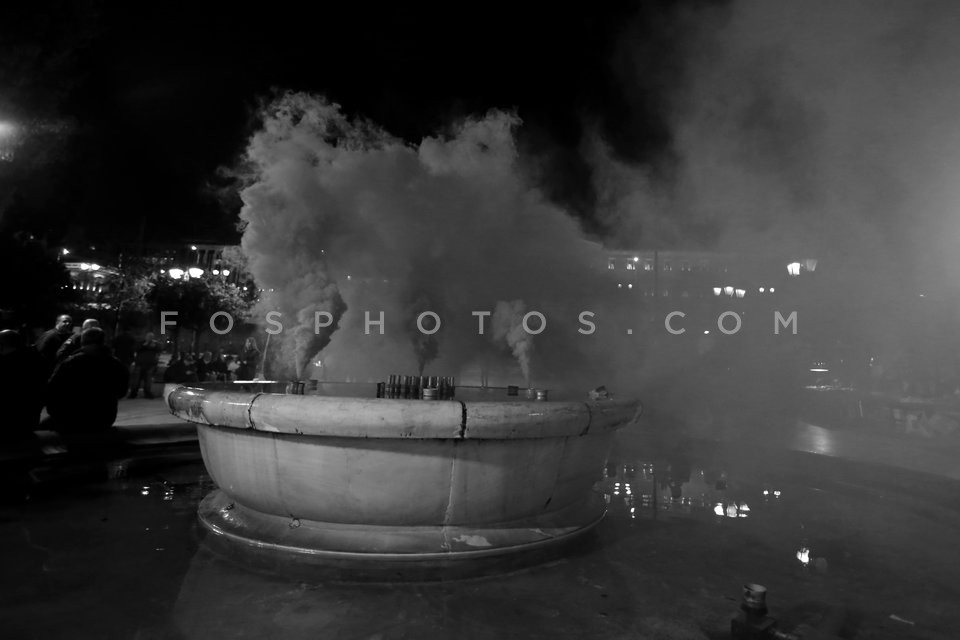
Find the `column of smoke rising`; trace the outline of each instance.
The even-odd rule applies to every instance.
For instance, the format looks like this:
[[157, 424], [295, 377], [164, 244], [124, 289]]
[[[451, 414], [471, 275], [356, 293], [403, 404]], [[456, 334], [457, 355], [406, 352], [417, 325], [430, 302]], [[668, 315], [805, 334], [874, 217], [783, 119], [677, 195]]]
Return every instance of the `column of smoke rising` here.
[[[328, 310], [336, 319], [348, 307], [321, 358], [338, 375], [362, 379], [381, 375], [386, 367], [409, 367], [418, 356], [426, 364], [436, 344], [418, 341], [412, 354], [410, 342], [418, 313], [428, 310], [441, 314], [443, 325], [437, 335], [443, 368], [451, 371], [490, 347], [488, 337], [478, 335], [474, 310], [491, 310], [498, 300], [520, 299], [555, 321], [538, 340], [554, 342], [542, 352], [561, 370], [569, 353], [583, 291], [596, 290], [592, 268], [602, 258], [584, 241], [577, 223], [530, 185], [520, 166], [513, 133], [520, 121], [512, 114], [497, 112], [456, 123], [446, 132], [413, 145], [397, 139], [367, 122], [348, 120], [337, 106], [311, 94], [286, 94], [263, 110], [263, 127], [248, 145], [248, 185], [243, 192], [244, 247], [253, 275], [262, 288], [275, 290], [270, 302], [297, 321], [295, 336], [305, 336], [313, 309]], [[283, 334], [287, 352], [298, 352], [298, 363], [310, 360], [330, 335], [308, 342]], [[386, 316], [385, 336], [365, 332], [365, 311], [375, 318], [381, 310]], [[443, 308], [421, 309], [417, 301]]]
[[[417, 364], [418, 375], [424, 375], [425, 367], [439, 356], [439, 343], [437, 333], [427, 334], [421, 331], [415, 322], [406, 322], [404, 327], [413, 348]], [[442, 318], [442, 309], [436, 301], [432, 301], [424, 294], [418, 291], [418, 295], [407, 305], [402, 316], [403, 319], [417, 318], [422, 312], [429, 311], [436, 313]], [[425, 329], [430, 330], [429, 321], [425, 319], [424, 324]]]
[[498, 301], [491, 318], [492, 339], [495, 344], [503, 342], [511, 351], [519, 365], [526, 384], [529, 388], [531, 381], [531, 358], [533, 346], [533, 335], [527, 332], [523, 325], [523, 319], [526, 312], [526, 306], [522, 300], [515, 300], [511, 301]]

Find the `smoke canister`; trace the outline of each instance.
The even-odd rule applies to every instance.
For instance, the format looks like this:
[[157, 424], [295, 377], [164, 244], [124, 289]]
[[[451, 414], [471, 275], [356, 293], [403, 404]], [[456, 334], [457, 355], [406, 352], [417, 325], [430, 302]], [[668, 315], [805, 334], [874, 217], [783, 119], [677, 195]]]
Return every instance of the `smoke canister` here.
[[766, 615], [767, 609], [765, 601], [767, 590], [764, 586], [753, 583], [748, 583], [743, 586], [742, 604], [742, 609], [753, 615]]

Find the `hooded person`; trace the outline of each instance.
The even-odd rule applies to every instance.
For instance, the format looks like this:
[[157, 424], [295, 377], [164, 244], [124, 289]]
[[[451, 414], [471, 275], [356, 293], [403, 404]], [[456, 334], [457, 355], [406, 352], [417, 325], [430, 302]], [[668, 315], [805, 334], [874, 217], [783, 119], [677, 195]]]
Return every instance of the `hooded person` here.
[[81, 348], [59, 364], [50, 379], [47, 388], [47, 411], [50, 417], [43, 427], [60, 432], [84, 433], [108, 430], [116, 420], [119, 400], [127, 391], [128, 376], [126, 367], [112, 355], [110, 350], [105, 344], [105, 335], [101, 328], [91, 328], [81, 333]]

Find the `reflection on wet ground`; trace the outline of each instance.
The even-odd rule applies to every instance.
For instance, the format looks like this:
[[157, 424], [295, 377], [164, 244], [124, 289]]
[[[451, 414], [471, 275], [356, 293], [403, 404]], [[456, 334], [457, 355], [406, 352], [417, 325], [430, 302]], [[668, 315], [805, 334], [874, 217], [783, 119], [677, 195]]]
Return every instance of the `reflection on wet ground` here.
[[0, 626], [3, 638], [497, 638], [726, 638], [743, 582], [759, 582], [769, 588], [768, 606], [786, 630], [805, 623], [837, 638], [955, 638], [960, 619], [960, 575], [956, 547], [960, 525], [960, 488], [955, 481], [816, 456], [687, 443], [663, 448], [637, 437], [621, 438], [597, 486], [608, 502], [609, 514], [592, 537], [566, 558], [512, 574], [442, 583], [370, 584], [292, 578], [253, 571], [214, 552], [195, 521], [196, 504], [213, 486], [196, 452], [112, 462], [108, 479], [57, 482], [47, 479], [51, 489], [0, 509], [0, 538], [4, 569], [0, 577]]

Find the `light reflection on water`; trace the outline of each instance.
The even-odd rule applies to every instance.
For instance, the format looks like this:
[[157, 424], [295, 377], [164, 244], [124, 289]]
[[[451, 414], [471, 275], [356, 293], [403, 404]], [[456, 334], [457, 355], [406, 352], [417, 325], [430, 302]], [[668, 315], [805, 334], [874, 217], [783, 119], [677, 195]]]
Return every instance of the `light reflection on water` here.
[[715, 515], [718, 523], [723, 518], [747, 518], [754, 514], [750, 504], [763, 507], [781, 503], [782, 489], [767, 487], [762, 489], [737, 483], [732, 489], [726, 471], [714, 469], [690, 469], [684, 464], [657, 463], [645, 461], [636, 461], [606, 466], [604, 479], [596, 486], [608, 505], [608, 514], [613, 517], [627, 516], [631, 519], [662, 517], [668, 515], [707, 519]]

